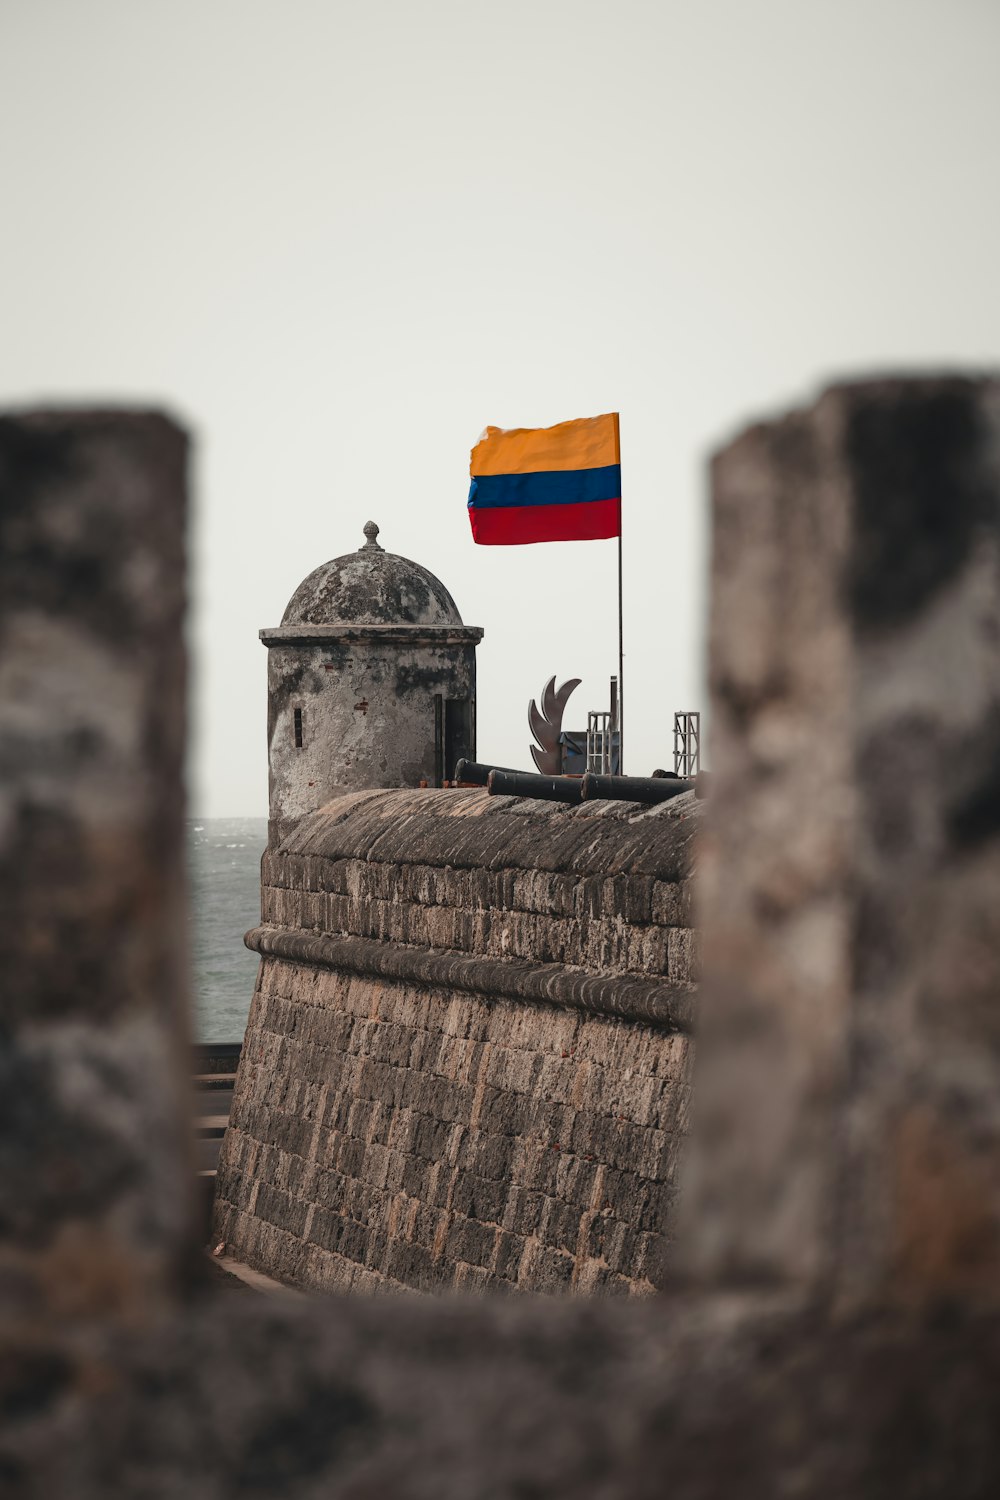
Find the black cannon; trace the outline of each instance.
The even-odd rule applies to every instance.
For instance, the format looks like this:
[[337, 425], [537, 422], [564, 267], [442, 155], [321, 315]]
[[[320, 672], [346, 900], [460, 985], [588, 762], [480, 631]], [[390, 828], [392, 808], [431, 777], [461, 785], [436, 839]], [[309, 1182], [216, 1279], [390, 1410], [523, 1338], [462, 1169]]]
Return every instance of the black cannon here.
[[691, 790], [695, 789], [695, 779], [676, 776], [648, 777], [615, 776], [588, 772], [583, 776], [581, 796], [584, 801], [601, 799], [636, 802], [650, 804], [666, 801]]
[[510, 795], [576, 804], [581, 800], [581, 778], [558, 776], [548, 776], [532, 773], [493, 768], [486, 782], [489, 795]]
[[510, 768], [497, 766], [465, 759], [460, 759], [455, 766], [454, 779], [455, 783], [463, 783], [478, 786], [486, 786], [490, 773], [495, 770], [502, 771], [509, 774], [523, 774]]
[[477, 785], [485, 784], [490, 795], [509, 795], [576, 804], [584, 800], [603, 800], [626, 801], [650, 805], [663, 802], [693, 790], [699, 800], [708, 795], [709, 773], [703, 772], [691, 779], [668, 773], [649, 778], [605, 775], [589, 772], [582, 777], [550, 776], [462, 761], [457, 768], [456, 779], [470, 781]]

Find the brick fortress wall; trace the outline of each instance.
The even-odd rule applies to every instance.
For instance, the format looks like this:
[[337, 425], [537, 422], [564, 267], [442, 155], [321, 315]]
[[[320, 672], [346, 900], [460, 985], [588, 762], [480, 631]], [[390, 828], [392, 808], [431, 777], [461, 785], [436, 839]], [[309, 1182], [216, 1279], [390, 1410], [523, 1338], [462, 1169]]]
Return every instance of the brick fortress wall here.
[[602, 802], [575, 808], [462, 791], [352, 793], [303, 821], [262, 866], [262, 925], [247, 936], [262, 957], [218, 1179], [215, 1232], [241, 1260], [294, 1284], [322, 1289], [467, 1288], [648, 1292], [661, 1280], [688, 1101], [695, 966], [689, 883], [697, 806], [690, 794], [652, 810]]

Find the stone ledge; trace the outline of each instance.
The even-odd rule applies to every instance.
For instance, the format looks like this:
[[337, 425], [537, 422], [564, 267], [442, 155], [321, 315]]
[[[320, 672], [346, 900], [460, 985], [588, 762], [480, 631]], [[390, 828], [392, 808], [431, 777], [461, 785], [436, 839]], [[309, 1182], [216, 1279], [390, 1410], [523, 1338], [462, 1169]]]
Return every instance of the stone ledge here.
[[409, 646], [426, 644], [439, 645], [477, 645], [484, 635], [484, 627], [409, 625], [329, 625], [303, 623], [259, 630], [258, 634], [265, 647], [308, 644], [322, 645], [334, 642], [358, 642], [371, 641]]
[[117, 1500], [140, 1493], [174, 1495], [392, 1496], [394, 1500], [467, 1500], [474, 1495], [545, 1495], [546, 1500], [704, 1500], [707, 1495], [763, 1500], [806, 1495], [811, 1500], [921, 1500], [989, 1495], [997, 1489], [996, 1391], [1000, 1361], [1000, 1319], [994, 1309], [952, 1307], [945, 1316], [895, 1310], [842, 1317], [759, 1288], [749, 1295], [580, 1302], [556, 1297], [364, 1296], [281, 1298], [204, 1294], [151, 1326], [126, 1326], [92, 1350], [12, 1341], [13, 1367], [34, 1377], [32, 1407], [13, 1406], [4, 1431], [5, 1474], [15, 1495], [78, 1500]]
[[249, 1289], [259, 1294], [289, 1299], [300, 1299], [306, 1294], [298, 1289], [282, 1283], [226, 1254], [217, 1254], [205, 1250], [205, 1257], [211, 1269], [215, 1286], [220, 1289]]
[[515, 999], [655, 1025], [674, 1032], [688, 1033], [692, 1030], [695, 996], [694, 990], [631, 976], [586, 974], [558, 964], [541, 964], [512, 959], [487, 959], [452, 952], [413, 948], [355, 937], [309, 933], [270, 926], [257, 926], [245, 934], [245, 945], [258, 954], [373, 978], [390, 979], [456, 990], [492, 998]]

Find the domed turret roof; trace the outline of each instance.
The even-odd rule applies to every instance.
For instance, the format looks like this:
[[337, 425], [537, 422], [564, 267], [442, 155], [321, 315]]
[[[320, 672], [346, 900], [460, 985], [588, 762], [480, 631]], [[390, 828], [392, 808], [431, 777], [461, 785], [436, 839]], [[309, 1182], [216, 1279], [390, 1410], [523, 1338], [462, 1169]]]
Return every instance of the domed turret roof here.
[[408, 559], [386, 551], [376, 543], [380, 528], [371, 520], [363, 527], [367, 542], [357, 551], [340, 556], [316, 568], [296, 589], [284, 613], [281, 625], [392, 625], [434, 627], [462, 626], [462, 619], [448, 590], [431, 572]]

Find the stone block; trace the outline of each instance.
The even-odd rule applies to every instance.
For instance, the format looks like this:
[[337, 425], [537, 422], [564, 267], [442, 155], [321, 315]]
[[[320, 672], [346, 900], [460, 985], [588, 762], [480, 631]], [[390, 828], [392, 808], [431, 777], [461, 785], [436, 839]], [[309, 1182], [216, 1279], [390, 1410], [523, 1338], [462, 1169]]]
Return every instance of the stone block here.
[[301, 1238], [305, 1227], [307, 1206], [279, 1188], [260, 1182], [253, 1212], [259, 1217], [275, 1225], [292, 1237]]
[[533, 1246], [526, 1284], [533, 1290], [549, 1294], [565, 1293], [571, 1289], [575, 1259], [572, 1254], [536, 1241]]
[[456, 1215], [448, 1232], [446, 1251], [448, 1259], [452, 1261], [463, 1261], [469, 1264], [488, 1268], [492, 1261], [498, 1233], [495, 1227]]
[[497, 1238], [494, 1262], [494, 1273], [498, 1279], [514, 1286], [518, 1285], [521, 1275], [521, 1264], [525, 1251], [526, 1242], [523, 1234], [503, 1232]]
[[479, 1177], [469, 1172], [459, 1172], [454, 1182], [451, 1205], [456, 1213], [490, 1224], [497, 1224], [501, 1222], [507, 1202], [509, 1189], [506, 1182]]
[[578, 1206], [553, 1197], [547, 1199], [539, 1231], [539, 1236], [544, 1244], [564, 1249], [571, 1255], [575, 1255], [580, 1234], [581, 1222], [581, 1211]]
[[519, 1186], [510, 1186], [503, 1211], [502, 1222], [504, 1229], [523, 1237], [537, 1236], [547, 1202], [545, 1194], [539, 1191], [532, 1191]]

